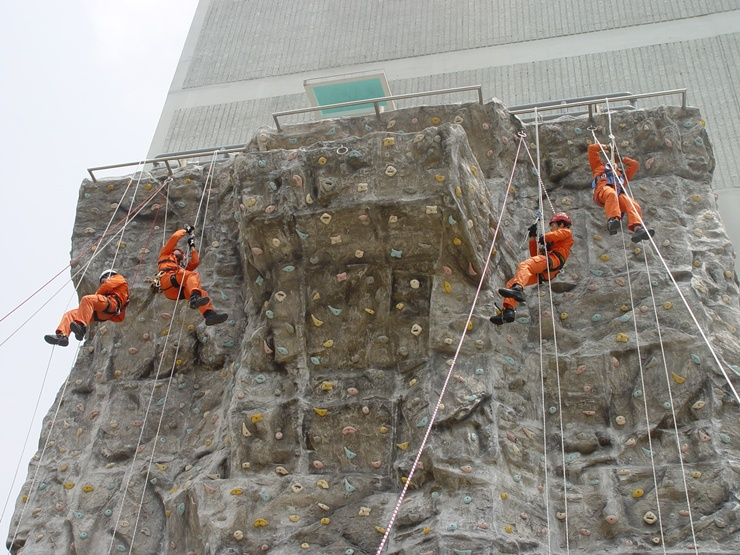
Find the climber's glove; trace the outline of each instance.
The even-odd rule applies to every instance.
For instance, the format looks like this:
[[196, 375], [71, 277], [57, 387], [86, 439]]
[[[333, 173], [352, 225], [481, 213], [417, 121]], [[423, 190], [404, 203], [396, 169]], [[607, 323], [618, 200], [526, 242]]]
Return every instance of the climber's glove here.
[[192, 236], [190, 236], [187, 241], [188, 245], [191, 249], [194, 249], [195, 247], [195, 238]]
[[195, 230], [195, 229], [192, 225], [186, 224], [184, 227], [185, 231], [189, 234], [191, 235], [194, 234]]
[[537, 237], [537, 224], [535, 221], [535, 223], [528, 227], [528, 237], [533, 238]]

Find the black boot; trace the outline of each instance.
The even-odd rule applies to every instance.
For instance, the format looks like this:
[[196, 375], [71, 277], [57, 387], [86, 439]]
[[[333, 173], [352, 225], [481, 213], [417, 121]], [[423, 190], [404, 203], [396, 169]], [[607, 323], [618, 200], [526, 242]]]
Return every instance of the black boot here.
[[631, 241], [635, 243], [642, 242], [640, 241], [646, 240], [650, 237], [654, 236], [656, 230], [650, 229], [639, 225], [634, 228], [634, 232]]
[[209, 310], [204, 313], [205, 322], [206, 326], [210, 326], [219, 324], [225, 322], [228, 318], [228, 314], [224, 313], [218, 313], [213, 310]]
[[506, 308], [503, 312], [491, 317], [490, 320], [493, 324], [497, 325], [501, 325], [504, 323], [510, 323], [514, 321], [516, 316], [516, 311], [510, 308]]
[[615, 235], [620, 230], [621, 224], [620, 219], [616, 217], [612, 217], [607, 220], [607, 228], [610, 234], [611, 235]]
[[189, 299], [189, 308], [193, 309], [204, 306], [210, 302], [209, 297], [201, 297], [198, 292], [193, 292]]
[[524, 293], [523, 288], [520, 284], [515, 284], [510, 288], [499, 288], [498, 291], [501, 296], [505, 298], [511, 298], [519, 302], [526, 302], [526, 298]]
[[75, 321], [70, 324], [70, 330], [74, 333], [76, 340], [81, 341], [84, 339], [86, 332], [86, 328], [85, 324]]
[[68, 346], [69, 342], [68, 337], [60, 333], [53, 335], [45, 335], [44, 339], [47, 343], [64, 347]]

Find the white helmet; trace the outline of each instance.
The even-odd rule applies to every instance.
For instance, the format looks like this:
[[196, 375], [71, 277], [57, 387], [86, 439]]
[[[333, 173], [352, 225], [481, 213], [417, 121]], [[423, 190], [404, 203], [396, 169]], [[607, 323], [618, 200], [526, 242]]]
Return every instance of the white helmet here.
[[101, 280], [106, 277], [111, 277], [109, 276], [117, 275], [116, 271], [112, 269], [107, 269], [100, 274], [99, 280]]

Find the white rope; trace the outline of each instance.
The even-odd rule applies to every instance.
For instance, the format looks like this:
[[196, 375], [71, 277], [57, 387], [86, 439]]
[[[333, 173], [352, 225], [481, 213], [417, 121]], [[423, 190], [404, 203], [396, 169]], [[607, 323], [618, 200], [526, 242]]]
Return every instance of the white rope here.
[[[649, 418], [643, 360], [641, 356], [639, 334], [637, 323], [637, 313], [635, 305], [630, 272], [627, 246], [625, 234], [622, 234], [623, 251], [631, 309], [636, 343], [635, 349], [638, 359], [638, 364], [641, 384], [642, 398], [646, 424], [646, 435], [649, 448], [650, 456], [649, 455], [652, 470], [659, 528], [663, 553], [666, 553], [665, 539], [660, 502], [659, 488], [657, 474], [654, 457], [655, 452], [652, 441], [650, 417]], [[655, 305], [655, 300], [653, 297], [653, 302]]]
[[[551, 279], [547, 279], [548, 286], [551, 318], [553, 333], [553, 345], [555, 357], [555, 369], [558, 403], [558, 413], [560, 436], [564, 508], [565, 518], [565, 529], [566, 553], [570, 553], [569, 538], [569, 519], [568, 514], [567, 479], [564, 434], [564, 427], [562, 403], [562, 392], [559, 369], [559, 361], [554, 302]], [[547, 193], [538, 171], [537, 177], [539, 185], [540, 208], [543, 202], [543, 193], [547, 196], [552, 212], [556, 211]], [[543, 430], [544, 440], [546, 443], [546, 419], [545, 414], [546, 410], [543, 401]], [[545, 256], [549, 277], [549, 253], [545, 242], [544, 246]], [[534, 168], [535, 163], [529, 150], [525, 143], [525, 149]], [[542, 357], [542, 342], [540, 338], [540, 351]], [[545, 473], [547, 476], [547, 460], [545, 466]], [[550, 531], [549, 526], [549, 513], [548, 516], [548, 532]], [[541, 382], [544, 388], [544, 377]], [[539, 294], [538, 296], [538, 309], [539, 305]]]
[[[545, 393], [545, 384], [542, 317], [540, 315], [538, 328], [539, 338], [540, 372], [540, 386], [542, 417], [542, 441], [544, 464], [545, 512], [547, 531], [548, 553], [552, 553], [552, 536], [550, 508], [549, 463], [549, 453], [547, 443], [547, 411]], [[535, 127], [537, 150], [537, 156], [538, 166], [537, 166], [539, 206], [540, 214], [544, 214], [543, 209], [543, 188], [540, 175], [539, 114], [535, 106]], [[538, 280], [537, 287], [538, 309], [538, 314], [542, 315], [542, 301], [539, 295], [540, 285]], [[561, 436], [563, 431], [561, 428]]]
[[688, 513], [694, 551], [698, 555], [698, 549], [689, 494], [689, 489], [686, 477], [686, 472], [681, 447], [680, 434], [678, 428], [670, 378], [662, 336], [660, 321], [651, 276], [647, 255], [647, 251], [643, 248], [643, 254], [651, 296], [654, 314], [663, 363], [663, 367], [667, 386], [672, 415], [673, 424], [680, 466]]
[[[173, 363], [169, 375], [163, 403], [154, 437], [151, 442], [152, 450], [147, 465], [147, 469], [144, 477], [140, 501], [136, 505], [137, 510], [129, 548], [129, 555], [133, 552], [134, 545], [147, 486], [156, 450], [157, 442], [161, 433], [162, 424], [173, 379], [182, 336], [185, 325], [185, 319], [183, 319], [178, 336], [177, 344], [173, 359]], [[140, 434], [131, 464], [129, 468], [128, 476], [119, 507], [118, 515], [111, 538], [108, 554], [112, 553], [117, 531], [122, 518], [125, 502], [132, 482], [135, 465], [143, 439], [144, 433], [151, 409], [154, 396], [166, 353], [166, 349], [171, 335], [168, 333], [165, 340], [149, 398]], [[172, 329], [177, 312], [177, 309], [184, 284], [184, 279], [180, 284], [177, 297], [168, 329]], [[210, 171], [202, 193], [195, 219], [197, 221], [203, 203], [203, 199], [210, 187], [209, 183], [212, 175]], [[217, 153], [213, 153], [212, 166]], [[188, 258], [191, 249], [186, 249]], [[206, 214], [204, 210], [204, 224], [206, 220]], [[168, 188], [167, 202], [169, 198], [169, 190]]]
[[[10, 548], [14, 545], [21, 526], [25, 513], [26, 508], [30, 505], [35, 493], [35, 484], [47, 449], [51, 439], [54, 425], [62, 403], [69, 380], [66, 379], [63, 386], [57, 405], [50, 424], [47, 436], [45, 441], [34, 472], [32, 476], [31, 483], [16, 526], [11, 540], [9, 543]], [[11, 486], [3, 508], [3, 512], [0, 521], [2, 521], [15, 483], [26, 447], [38, 410], [43, 391], [49, 372], [54, 353], [55, 346], [51, 351], [34, 409], [32, 417], [20, 455]]]
[[477, 304], [484, 281], [489, 268], [492, 257], [511, 188], [519, 154], [524, 138], [524, 134], [520, 133], [520, 140], [509, 181], [507, 183], [507, 189], [488, 253], [485, 264], [481, 273], [481, 277], [463, 330], [451, 364], [420, 446], [405, 483], [377, 551], [375, 555], [380, 555], [388, 539], [408, 489], [412, 482], [413, 477], [439, 411], [443, 398], [453, 374], [458, 357], [467, 333], [468, 326], [472, 319], [473, 313]]

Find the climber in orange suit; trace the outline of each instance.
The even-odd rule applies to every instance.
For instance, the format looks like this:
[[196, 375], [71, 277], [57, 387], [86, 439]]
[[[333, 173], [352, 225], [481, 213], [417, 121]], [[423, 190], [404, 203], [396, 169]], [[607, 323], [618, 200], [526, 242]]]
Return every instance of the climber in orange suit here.
[[[214, 309], [207, 294], [202, 288], [199, 274], [194, 271], [199, 265], [199, 256], [195, 247], [194, 228], [187, 224], [185, 228], [174, 232], [160, 252], [158, 263], [158, 278], [159, 288], [169, 300], [188, 299], [190, 309], [198, 308], [205, 320], [207, 326], [219, 324], [228, 319], [228, 315], [224, 313], [217, 313]], [[176, 246], [180, 240], [188, 234], [187, 244], [190, 249], [189, 261], [185, 261], [185, 252]]]
[[92, 321], [107, 321], [120, 322], [124, 320], [125, 314], [125, 309], [129, 302], [128, 285], [124, 277], [113, 270], [104, 270], [99, 279], [100, 285], [96, 294], [83, 296], [77, 309], [70, 310], [64, 314], [54, 335], [45, 335], [44, 338], [47, 343], [64, 347], [68, 345], [70, 332], [74, 332], [76, 340], [81, 341], [85, 336], [88, 324]]
[[616, 164], [612, 154], [612, 160], [604, 162], [602, 158], [602, 149], [609, 156], [610, 146], [596, 143], [588, 146], [588, 157], [594, 178], [592, 184], [594, 202], [605, 209], [608, 230], [611, 235], [615, 235], [620, 229], [622, 216], [626, 214], [628, 218], [628, 229], [633, 232], [632, 241], [636, 243], [653, 236], [655, 231], [649, 228], [642, 219], [641, 207], [636, 200], [628, 196], [624, 187], [627, 182], [631, 180], [639, 168], [639, 162], [628, 157], [621, 158], [624, 165], [624, 173]]
[[497, 325], [513, 322], [516, 316], [515, 309], [517, 302], [525, 302], [524, 287], [553, 279], [562, 269], [570, 253], [570, 249], [574, 243], [571, 230], [572, 220], [565, 212], [557, 212], [551, 218], [549, 224], [550, 231], [537, 237], [537, 221], [528, 228], [530, 258], [519, 263], [515, 276], [508, 281], [505, 288], [501, 288], [497, 291], [504, 297], [504, 311], [490, 318], [491, 322]]

